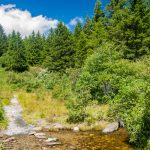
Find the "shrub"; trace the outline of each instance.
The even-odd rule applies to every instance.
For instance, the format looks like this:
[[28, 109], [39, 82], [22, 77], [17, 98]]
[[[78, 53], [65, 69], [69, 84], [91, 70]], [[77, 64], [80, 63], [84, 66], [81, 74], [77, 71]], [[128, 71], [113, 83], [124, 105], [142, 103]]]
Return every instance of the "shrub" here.
[[4, 112], [1, 102], [0, 105], [0, 122], [4, 120]]
[[150, 125], [150, 106], [149, 102], [150, 96], [150, 77], [149, 79], [150, 70], [149, 66], [141, 61], [133, 61], [122, 59], [122, 54], [116, 51], [113, 45], [107, 43], [102, 46], [92, 55], [86, 60], [85, 64], [77, 82], [76, 85], [77, 100], [72, 105], [70, 114], [74, 117], [76, 121], [80, 120], [80, 115], [76, 115], [76, 111], [78, 112], [82, 112], [82, 116], [84, 116], [83, 121], [87, 115], [84, 110], [88, 105], [92, 101], [97, 101], [102, 104], [103, 103], [109, 103], [112, 109], [111, 113], [115, 115], [115, 119], [121, 119], [124, 121], [130, 136], [130, 142], [141, 147], [145, 147], [148, 143], [149, 134], [150, 128], [149, 123]]
[[150, 127], [149, 128], [150, 120], [150, 114], [149, 110], [150, 106], [149, 101], [150, 88], [149, 84], [141, 79], [134, 79], [130, 82], [124, 82], [124, 85], [122, 82], [121, 88], [120, 86], [119, 92], [115, 97], [113, 101], [114, 101], [114, 104], [111, 106], [115, 106], [116, 108], [112, 110], [114, 111], [116, 109], [116, 110], [115, 114], [124, 121], [125, 124], [129, 133], [130, 138], [130, 142], [142, 147], [143, 146], [147, 145], [149, 135]]

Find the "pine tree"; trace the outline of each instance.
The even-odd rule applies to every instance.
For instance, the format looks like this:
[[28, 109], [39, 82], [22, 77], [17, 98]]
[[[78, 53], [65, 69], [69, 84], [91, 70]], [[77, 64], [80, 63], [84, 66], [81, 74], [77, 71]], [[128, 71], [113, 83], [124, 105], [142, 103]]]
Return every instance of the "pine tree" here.
[[83, 28], [83, 32], [88, 36], [90, 36], [92, 33], [94, 29], [94, 24], [90, 18], [91, 17], [86, 17], [86, 18]]
[[6, 52], [8, 48], [8, 44], [7, 37], [1, 24], [0, 26], [0, 56], [2, 56], [2, 54]]
[[33, 66], [36, 65], [42, 64], [44, 59], [45, 52], [45, 48], [44, 43], [45, 45], [45, 39], [39, 32], [36, 34], [35, 34], [34, 30], [31, 35], [27, 38], [24, 40], [27, 53], [27, 56], [29, 64]]
[[79, 37], [81, 32], [82, 32], [82, 26], [80, 22], [78, 22], [74, 30], [74, 37], [77, 38]]
[[108, 28], [109, 36], [110, 40], [112, 40], [117, 44], [115, 45], [119, 45], [121, 50], [123, 51], [124, 55], [125, 58], [129, 58], [131, 59], [140, 57], [148, 53], [149, 53], [149, 47], [150, 37], [149, 39], [150, 32], [149, 27], [150, 29], [150, 2], [146, 0], [125, 0], [121, 1], [114, 1], [116, 2], [115, 4], [112, 0], [108, 8], [110, 15], [109, 25]]
[[75, 67], [77, 68], [81, 68], [83, 66], [84, 62], [87, 57], [88, 53], [87, 43], [87, 39], [85, 34], [82, 30], [79, 35], [78, 33], [78, 37], [76, 34], [75, 39]]
[[44, 67], [49, 67], [51, 62], [50, 59], [51, 61], [51, 51], [53, 50], [54, 46], [54, 40], [55, 34], [55, 30], [51, 28], [49, 32], [48, 36], [46, 40], [45, 47], [45, 58], [43, 64]]
[[101, 9], [101, 1], [99, 0], [97, 0], [95, 5], [94, 14], [93, 18], [95, 22], [98, 22], [100, 20], [98, 19], [105, 16], [105, 15], [103, 11]]
[[5, 61], [5, 65], [8, 70], [13, 70], [18, 72], [22, 72], [28, 69], [28, 65], [25, 52], [25, 49], [22, 38], [21, 39], [20, 33], [15, 33], [15, 31], [13, 31], [9, 38], [8, 49], [7, 53], [3, 56], [4, 58], [3, 60]]
[[60, 22], [55, 30], [55, 34], [53, 44], [52, 49], [50, 53], [50, 61], [49, 59], [50, 64], [48, 68], [52, 71], [58, 71], [63, 72], [67, 69], [66, 68], [74, 67], [74, 53], [73, 38], [71, 34], [65, 25], [61, 22]]

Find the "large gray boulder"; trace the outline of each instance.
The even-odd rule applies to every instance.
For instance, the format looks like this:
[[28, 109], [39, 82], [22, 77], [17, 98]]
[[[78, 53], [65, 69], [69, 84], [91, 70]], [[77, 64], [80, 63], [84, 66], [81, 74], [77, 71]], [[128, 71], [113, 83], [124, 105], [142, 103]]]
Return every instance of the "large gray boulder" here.
[[107, 127], [103, 129], [102, 132], [105, 133], [111, 133], [115, 131], [119, 128], [119, 123], [118, 122], [114, 122], [110, 124], [106, 126]]

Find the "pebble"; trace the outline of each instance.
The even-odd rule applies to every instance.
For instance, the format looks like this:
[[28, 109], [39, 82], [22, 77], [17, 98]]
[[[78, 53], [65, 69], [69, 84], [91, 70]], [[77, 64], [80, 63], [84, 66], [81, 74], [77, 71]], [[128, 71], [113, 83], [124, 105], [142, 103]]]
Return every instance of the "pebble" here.
[[45, 133], [36, 133], [34, 134], [36, 138], [37, 137], [39, 139], [46, 139], [46, 137]]
[[37, 133], [34, 131], [32, 132], [30, 132], [29, 135], [33, 135]]
[[56, 138], [49, 138], [44, 142], [55, 142], [59, 139]]
[[42, 150], [48, 150], [48, 148], [44, 147], [42, 147]]
[[79, 127], [74, 127], [73, 130], [75, 132], [79, 132], [80, 131]]
[[46, 136], [46, 134], [44, 133], [36, 133], [33, 135], [38, 136]]
[[4, 143], [14, 141], [15, 139], [15, 137], [11, 137], [5, 140], [3, 140]]
[[72, 150], [76, 150], [76, 147], [72, 145], [73, 146], [68, 147]]

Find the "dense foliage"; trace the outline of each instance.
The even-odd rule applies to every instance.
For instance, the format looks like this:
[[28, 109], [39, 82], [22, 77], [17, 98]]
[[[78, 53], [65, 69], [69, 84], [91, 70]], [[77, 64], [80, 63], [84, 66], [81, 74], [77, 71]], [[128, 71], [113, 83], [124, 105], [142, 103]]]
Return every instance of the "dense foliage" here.
[[[101, 4], [100, 0], [97, 0], [94, 10], [94, 14], [92, 18], [88, 17], [85, 20], [84, 25], [78, 22], [73, 32], [70, 32], [63, 22], [59, 23], [56, 29], [51, 29], [47, 36], [42, 35], [34, 32], [28, 37], [22, 38], [20, 34], [13, 31], [10, 35], [6, 35], [1, 25], [0, 28], [0, 65], [8, 70], [19, 72], [23, 72], [19, 74], [10, 73], [9, 76], [8, 82], [24, 89], [28, 92], [34, 92], [34, 90], [40, 87], [51, 91], [54, 97], [65, 101], [69, 112], [68, 121], [73, 122], [78, 122], [87, 120], [89, 114], [85, 111], [90, 102], [97, 102], [99, 105], [106, 104], [111, 106], [110, 113], [109, 115], [115, 120], [123, 120], [130, 136], [130, 142], [142, 148], [150, 145], [150, 92], [150, 8], [150, 4], [149, 0], [110, 0], [110, 2], [107, 6], [105, 11], [101, 9]], [[43, 68], [43, 72], [40, 71], [37, 73], [24, 72], [29, 69], [29, 66]], [[0, 119], [3, 119], [3, 112], [0, 107]]]

